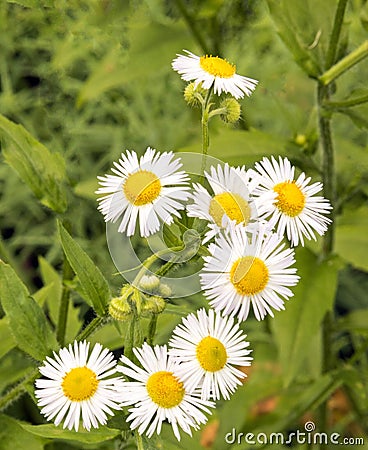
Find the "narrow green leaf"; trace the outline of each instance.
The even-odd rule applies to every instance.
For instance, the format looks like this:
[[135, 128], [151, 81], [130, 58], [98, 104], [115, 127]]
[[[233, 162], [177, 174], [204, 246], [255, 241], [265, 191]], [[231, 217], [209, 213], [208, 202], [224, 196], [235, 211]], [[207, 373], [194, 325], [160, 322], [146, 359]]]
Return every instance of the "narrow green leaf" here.
[[285, 311], [277, 313], [271, 323], [279, 351], [280, 362], [283, 368], [285, 385], [289, 385], [301, 368], [309, 352], [313, 352], [313, 338], [318, 332], [326, 312], [332, 309], [334, 299], [337, 286], [337, 276], [340, 263], [336, 260], [329, 260], [320, 264], [316, 255], [305, 248], [299, 248], [296, 253], [298, 275], [302, 278], [294, 289], [294, 296], [285, 304]]
[[110, 429], [106, 427], [101, 427], [97, 429], [92, 428], [89, 432], [81, 428], [78, 432], [72, 431], [74, 430], [63, 429], [62, 426], [57, 427], [53, 424], [37, 425], [32, 425], [25, 423], [19, 423], [24, 430], [33, 435], [53, 439], [61, 439], [67, 441], [75, 441], [90, 444], [105, 442], [120, 435], [121, 431], [117, 429]]
[[70, 235], [65, 229], [59, 221], [58, 223], [59, 235], [62, 246], [66, 256], [71, 266], [78, 277], [82, 287], [85, 297], [100, 317], [105, 315], [107, 306], [110, 299], [110, 292], [109, 285], [99, 269], [96, 266], [90, 258], [79, 245]]
[[2, 142], [2, 150], [5, 160], [18, 174], [21, 179], [25, 182], [42, 204], [57, 212], [61, 213], [65, 211], [67, 206], [66, 194], [64, 184], [66, 180], [65, 163], [60, 154], [56, 153], [52, 153], [43, 145], [39, 142], [23, 127], [9, 120], [0, 114], [0, 138]]
[[31, 434], [21, 426], [24, 424], [6, 415], [2, 414], [0, 416], [0, 441], [1, 449], [4, 450], [25, 449], [30, 450], [43, 450], [44, 444], [47, 440], [43, 438], [37, 437]]
[[9, 322], [9, 326], [19, 348], [38, 360], [42, 361], [50, 352], [58, 347], [55, 336], [41, 308], [29, 294], [28, 290], [10, 266], [0, 261], [0, 299]]

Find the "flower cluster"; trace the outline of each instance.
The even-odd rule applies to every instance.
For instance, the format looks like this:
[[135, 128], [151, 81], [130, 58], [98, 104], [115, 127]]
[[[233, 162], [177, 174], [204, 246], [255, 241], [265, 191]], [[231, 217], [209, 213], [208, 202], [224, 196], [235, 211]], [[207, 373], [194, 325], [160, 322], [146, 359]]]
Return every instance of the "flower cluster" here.
[[[118, 231], [132, 237], [139, 228], [139, 236], [146, 238], [158, 232], [162, 225], [180, 224], [183, 214], [205, 224], [205, 229], [199, 225], [203, 262], [199, 277], [203, 294], [209, 302], [208, 311], [203, 308], [187, 316], [174, 329], [168, 345], [152, 346], [146, 344], [133, 348], [131, 358], [122, 355], [118, 364], [110, 351], [97, 344], [89, 351], [90, 343], [75, 342], [47, 359], [39, 370], [43, 377], [36, 381], [36, 396], [43, 415], [57, 425], [64, 421], [63, 427], [78, 430], [81, 419], [86, 430], [106, 424], [108, 415], [113, 415], [115, 410], [126, 408], [131, 429], [151, 437], [155, 432], [160, 433], [164, 421], [170, 423], [175, 435], [180, 441], [180, 430], [190, 435], [204, 423], [218, 399], [228, 400], [245, 378], [245, 373], [240, 369], [251, 364], [249, 345], [241, 326], [252, 310], [256, 319], [261, 320], [285, 308], [284, 302], [294, 295], [290, 288], [298, 283], [300, 277], [296, 273], [294, 247], [325, 233], [329, 224], [330, 202], [318, 194], [322, 189], [322, 183], [310, 183], [311, 179], [303, 173], [295, 178], [295, 168], [287, 158], [264, 158], [252, 168], [233, 167], [226, 163], [215, 166], [201, 173], [201, 183], [195, 181], [190, 187], [190, 177], [182, 168], [182, 161], [172, 152], [161, 153], [149, 147], [140, 158], [134, 151], [126, 151], [112, 169], [112, 173], [99, 178], [99, 209], [107, 222], [119, 222]], [[240, 106], [235, 99], [251, 95], [257, 84], [256, 80], [238, 75], [235, 66], [220, 57], [206, 56], [200, 57], [188, 52], [175, 58], [171, 66], [187, 81], [193, 81], [185, 89], [184, 96], [189, 105], [202, 107], [203, 118], [218, 114], [227, 122], [234, 122], [240, 118]], [[156, 318], [164, 309], [172, 290], [159, 276], [146, 273], [144, 263], [134, 283], [122, 287], [120, 296], [112, 299], [108, 308], [111, 318], [122, 322], [135, 321], [143, 317]], [[211, 111], [211, 92], [219, 96], [225, 93], [236, 98], [223, 98], [219, 108]]]

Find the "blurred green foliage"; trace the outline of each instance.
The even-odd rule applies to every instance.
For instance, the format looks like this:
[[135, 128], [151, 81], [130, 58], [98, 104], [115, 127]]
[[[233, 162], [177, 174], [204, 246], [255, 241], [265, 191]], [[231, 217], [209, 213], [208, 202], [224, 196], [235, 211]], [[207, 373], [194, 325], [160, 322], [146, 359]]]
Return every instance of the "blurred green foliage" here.
[[[184, 84], [169, 66], [176, 53], [186, 49], [196, 52], [217, 54], [237, 63], [237, 72], [261, 80], [253, 96], [242, 101], [243, 117], [237, 126], [226, 126], [215, 118], [210, 125], [210, 155], [230, 163], [250, 165], [266, 155], [285, 155], [315, 179], [321, 178], [322, 150], [317, 122], [316, 81], [325, 72], [337, 0], [257, 0], [151, 0], [68, 0], [0, 0], [0, 134], [1, 138], [0, 175], [0, 258], [8, 265], [1, 274], [2, 317], [0, 321], [0, 389], [5, 395], [25, 377], [32, 381], [36, 359], [40, 360], [48, 350], [33, 344], [30, 334], [31, 315], [49, 337], [47, 344], [54, 348], [63, 283], [71, 293], [66, 338], [69, 342], [93, 316], [90, 304], [103, 310], [108, 299], [98, 295], [108, 283], [113, 297], [124, 282], [113, 264], [106, 245], [105, 225], [96, 208], [97, 175], [102, 175], [126, 148], [142, 153], [148, 146], [164, 150], [201, 152], [199, 113], [188, 109], [182, 97]], [[181, 449], [202, 447], [245, 449], [247, 444], [226, 445], [223, 438], [234, 426], [239, 431], [285, 432], [303, 428], [303, 421], [312, 418], [320, 429], [349, 436], [366, 436], [368, 425], [368, 305], [367, 290], [368, 206], [367, 101], [353, 102], [367, 97], [367, 61], [362, 61], [329, 85], [332, 98], [324, 107], [324, 115], [331, 117], [336, 158], [336, 253], [324, 262], [319, 259], [321, 240], [297, 251], [297, 267], [303, 278], [286, 310], [271, 321], [259, 323], [251, 319], [244, 324], [256, 358], [249, 379], [229, 402], [220, 403], [206, 430], [177, 444], [168, 430], [146, 444], [147, 448]], [[88, 434], [62, 431], [44, 422], [32, 400], [32, 384], [23, 389], [28, 393], [6, 409], [7, 415], [0, 415], [0, 448], [58, 449], [79, 448], [113, 449], [119, 420]], [[368, 1], [349, 0], [333, 64], [367, 40]], [[157, 342], [163, 344], [182, 315], [173, 305], [159, 318]], [[122, 345], [118, 328], [111, 322], [90, 338], [118, 351]], [[62, 281], [63, 248], [77, 277]], [[204, 302], [198, 295], [179, 303], [183, 314]], [[334, 311], [327, 342], [320, 326], [327, 311]], [[55, 218], [68, 222], [72, 239], [63, 228], [60, 242]], [[11, 305], [7, 289], [17, 289], [18, 304]], [[88, 289], [85, 280], [93, 272], [91, 260], [97, 265], [94, 281]], [[337, 405], [332, 402], [341, 394], [344, 400]], [[135, 448], [130, 439], [123, 448]], [[17, 308], [23, 312], [17, 325]], [[18, 343], [29, 339], [29, 348]], [[327, 407], [328, 424], [322, 417]], [[22, 301], [34, 297], [26, 307]], [[328, 372], [323, 366], [330, 359]]]

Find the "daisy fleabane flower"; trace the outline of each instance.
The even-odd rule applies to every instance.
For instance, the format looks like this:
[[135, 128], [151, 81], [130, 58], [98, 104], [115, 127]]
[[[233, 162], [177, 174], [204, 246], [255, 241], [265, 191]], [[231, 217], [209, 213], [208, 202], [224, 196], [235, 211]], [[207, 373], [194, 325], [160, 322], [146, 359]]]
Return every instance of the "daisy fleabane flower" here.
[[139, 435], [145, 433], [150, 438], [155, 431], [160, 434], [162, 423], [166, 420], [171, 424], [174, 434], [180, 441], [180, 428], [187, 434], [192, 435], [192, 429], [198, 429], [200, 424], [204, 424], [207, 420], [205, 413], [210, 414], [210, 408], [214, 407], [214, 403], [200, 398], [198, 394], [188, 392], [185, 384], [177, 374], [179, 364], [173, 357], [168, 354], [167, 345], [152, 347], [145, 343], [142, 347], [132, 349], [142, 368], [136, 365], [125, 356], [120, 357], [123, 364], [118, 366], [118, 370], [134, 381], [125, 382], [121, 390], [122, 406], [134, 406], [128, 410], [130, 414], [127, 418], [132, 430], [138, 428]]
[[220, 95], [222, 92], [229, 93], [237, 99], [244, 97], [244, 94], [250, 96], [258, 84], [257, 80], [236, 74], [236, 66], [217, 56], [210, 56], [206, 55], [200, 57], [184, 49], [185, 55], [177, 54], [177, 56], [172, 62], [172, 68], [181, 75], [182, 79], [186, 81], [194, 81], [196, 87], [200, 82], [203, 89], [209, 90], [213, 84], [214, 93]]
[[201, 385], [201, 398], [218, 400], [221, 396], [225, 399], [229, 399], [231, 395], [241, 383], [240, 379], [245, 378], [246, 375], [234, 366], [249, 366], [253, 358], [248, 355], [252, 352], [247, 349], [250, 343], [245, 340], [246, 336], [232, 316], [222, 317], [220, 313], [216, 313], [211, 309], [207, 312], [203, 307], [195, 314], [191, 312], [173, 331], [173, 337], [169, 340], [170, 354], [176, 357], [181, 364], [178, 369], [178, 373], [187, 384], [189, 390], [195, 389]]
[[116, 372], [116, 362], [111, 352], [98, 343], [95, 344], [91, 352], [89, 352], [90, 343], [75, 341], [73, 345], [61, 349], [58, 353], [54, 353], [54, 358], [47, 357], [43, 364], [39, 369], [44, 378], [37, 379], [35, 383], [36, 387], [35, 393], [41, 412], [49, 421], [53, 420], [56, 426], [64, 420], [63, 428], [74, 429], [78, 431], [81, 418], [84, 429], [98, 428], [99, 424], [105, 425], [107, 421], [107, 414], [114, 415], [112, 409], [120, 410], [119, 402], [117, 399], [119, 388], [123, 382], [120, 377], [112, 377]]
[[192, 202], [187, 205], [187, 212], [189, 217], [197, 217], [208, 221], [209, 230], [205, 233], [204, 243], [210, 240], [223, 229], [227, 227], [230, 223], [241, 224], [249, 229], [259, 228], [259, 217], [272, 206], [276, 194], [268, 192], [258, 198], [253, 198], [251, 194], [258, 185], [258, 175], [252, 170], [245, 171], [244, 166], [235, 168], [226, 163], [223, 166], [217, 164], [217, 167], [211, 166], [209, 174], [205, 172], [205, 176], [210, 186], [212, 193], [200, 184], [194, 182], [191, 197]]
[[179, 211], [185, 208], [183, 204], [189, 196], [187, 182], [189, 178], [185, 171], [178, 171], [182, 165], [179, 158], [174, 159], [174, 152], [160, 153], [153, 149], [148, 147], [144, 155], [139, 158], [134, 151], [122, 153], [118, 162], [114, 162], [114, 166], [111, 170], [116, 175], [107, 175], [98, 178], [101, 186], [95, 193], [105, 195], [98, 199], [99, 203], [98, 208], [104, 216], [106, 222], [116, 222], [122, 215], [122, 219], [118, 231], [126, 233], [128, 237], [134, 234], [138, 217], [140, 234], [143, 237], [147, 237], [159, 230], [161, 222], [172, 224], [174, 215], [180, 217]]
[[315, 232], [322, 236], [325, 233], [331, 220], [323, 214], [329, 214], [332, 207], [327, 199], [321, 196], [314, 195], [323, 189], [322, 183], [318, 182], [310, 184], [311, 178], [302, 173], [299, 176], [295, 181], [294, 177], [295, 167], [291, 165], [290, 161], [286, 158], [279, 157], [278, 161], [273, 157], [271, 159], [264, 157], [262, 161], [255, 164], [255, 168], [261, 176], [258, 188], [255, 190], [254, 195], [264, 195], [265, 192], [273, 192], [277, 194], [274, 204], [269, 207], [266, 213], [263, 217], [269, 220], [271, 226], [277, 228], [277, 232], [281, 234], [285, 233], [292, 246], [297, 246], [300, 242], [304, 247], [304, 236], [308, 239], [316, 239]]
[[241, 322], [247, 319], [251, 304], [256, 320], [262, 320], [268, 314], [274, 316], [272, 309], [279, 310], [284, 309], [284, 299], [292, 298], [293, 292], [287, 287], [296, 285], [299, 279], [296, 274], [296, 268], [291, 267], [295, 262], [293, 249], [285, 248], [282, 236], [268, 231], [266, 225], [262, 225], [259, 230], [248, 232], [241, 226], [230, 227], [227, 232], [217, 236], [214, 243], [209, 245], [210, 256], [204, 257], [205, 263], [200, 275], [201, 286], [208, 300], [211, 307], [225, 315], [237, 316]]

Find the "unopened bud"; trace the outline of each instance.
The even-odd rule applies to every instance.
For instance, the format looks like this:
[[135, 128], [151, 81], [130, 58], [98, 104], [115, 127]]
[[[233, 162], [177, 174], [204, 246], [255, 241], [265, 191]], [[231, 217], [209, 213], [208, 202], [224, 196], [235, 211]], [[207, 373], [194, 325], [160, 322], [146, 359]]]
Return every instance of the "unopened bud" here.
[[133, 316], [133, 312], [130, 305], [128, 301], [128, 297], [116, 297], [111, 300], [109, 306], [109, 314], [115, 319], [119, 321], [129, 321]]
[[184, 91], [184, 98], [188, 105], [192, 107], [199, 107], [201, 106], [201, 102], [198, 97], [198, 95], [202, 97], [203, 98], [206, 94], [207, 90], [203, 89], [201, 84], [198, 84], [196, 87], [194, 82], [192, 82], [187, 85]]
[[166, 305], [165, 301], [162, 297], [158, 296], [147, 296], [143, 306], [142, 309], [142, 317], [147, 317], [153, 314], [160, 314], [164, 310]]
[[233, 98], [226, 98], [221, 102], [220, 107], [225, 109], [225, 112], [220, 115], [221, 119], [226, 123], [234, 123], [238, 121], [240, 117], [241, 111], [240, 103], [236, 100]]
[[152, 292], [156, 290], [158, 288], [160, 281], [158, 277], [154, 275], [144, 275], [141, 279], [139, 283], [140, 288], [141, 288], [145, 291]]
[[159, 287], [159, 292], [160, 296], [165, 297], [163, 298], [168, 298], [170, 297], [172, 293], [172, 289], [169, 286], [169, 285], [162, 283]]

